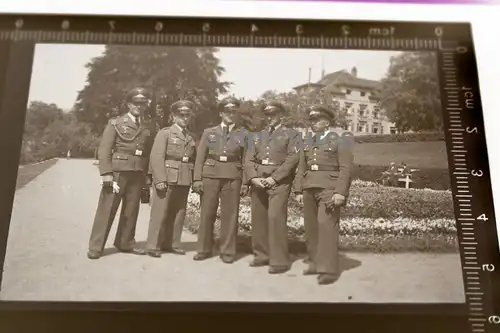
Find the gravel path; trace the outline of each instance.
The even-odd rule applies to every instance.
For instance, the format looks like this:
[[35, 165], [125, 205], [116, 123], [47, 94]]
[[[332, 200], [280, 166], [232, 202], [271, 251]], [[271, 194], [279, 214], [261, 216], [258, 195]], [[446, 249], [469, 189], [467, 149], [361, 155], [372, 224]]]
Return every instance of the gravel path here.
[[[318, 286], [314, 277], [304, 277], [300, 273], [305, 264], [297, 260], [289, 273], [281, 276], [270, 276], [264, 268], [248, 268], [251, 256], [244, 257], [232, 265], [223, 264], [216, 258], [203, 262], [193, 262], [191, 252], [186, 256], [165, 255], [160, 259], [113, 253], [96, 261], [87, 260], [86, 255], [89, 233], [93, 219], [99, 191], [99, 180], [96, 168], [90, 160], [59, 160], [56, 164], [17, 192], [11, 221], [0, 299], [5, 300], [83, 301], [247, 301], [282, 302], [465, 302], [459, 254], [362, 254], [348, 253], [343, 256], [342, 265], [344, 272], [340, 280], [334, 285]], [[149, 216], [149, 205], [142, 205], [137, 231], [137, 240], [145, 240]], [[193, 235], [185, 232], [183, 239], [187, 250], [192, 251], [195, 239]], [[109, 235], [114, 237], [116, 224]], [[113, 241], [112, 237], [108, 242], [110, 249]]]

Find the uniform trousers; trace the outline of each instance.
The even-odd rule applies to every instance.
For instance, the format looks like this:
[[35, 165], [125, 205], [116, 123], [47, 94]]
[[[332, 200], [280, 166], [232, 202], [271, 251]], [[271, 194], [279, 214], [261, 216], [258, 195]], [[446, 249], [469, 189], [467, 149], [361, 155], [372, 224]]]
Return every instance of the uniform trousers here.
[[119, 193], [113, 193], [112, 186], [102, 186], [89, 243], [89, 250], [100, 254], [103, 250], [119, 206], [121, 202], [122, 205], [117, 232], [115, 237], [114, 246], [123, 251], [132, 250], [135, 245], [135, 236], [136, 226], [140, 205], [141, 194], [143, 186], [145, 182], [145, 174], [141, 171], [123, 171], [114, 173], [114, 180], [120, 188]]
[[252, 186], [251, 193], [252, 247], [256, 260], [269, 260], [270, 266], [287, 267], [290, 265], [288, 253], [287, 209], [291, 188], [291, 184], [280, 184], [270, 189], [262, 189]]
[[339, 239], [339, 235], [340, 207], [336, 207], [332, 210], [327, 208], [326, 203], [330, 202], [335, 190], [316, 188], [307, 188], [303, 190], [304, 212], [304, 223], [306, 239], [306, 246], [310, 262], [318, 273], [327, 274], [340, 274], [338, 253]]
[[240, 198], [240, 194], [242, 179], [203, 178], [203, 192], [201, 196], [201, 217], [198, 232], [197, 253], [208, 254], [212, 252], [213, 244], [213, 234], [217, 211], [220, 201], [220, 254], [234, 257], [236, 253], [236, 240], [238, 228], [238, 218]]
[[190, 189], [190, 186], [178, 186], [169, 184], [165, 190], [161, 191], [153, 189], [153, 194], [151, 210], [151, 214], [146, 248], [151, 251], [168, 250], [181, 247], [181, 239], [186, 213], [186, 209], [187, 201]]

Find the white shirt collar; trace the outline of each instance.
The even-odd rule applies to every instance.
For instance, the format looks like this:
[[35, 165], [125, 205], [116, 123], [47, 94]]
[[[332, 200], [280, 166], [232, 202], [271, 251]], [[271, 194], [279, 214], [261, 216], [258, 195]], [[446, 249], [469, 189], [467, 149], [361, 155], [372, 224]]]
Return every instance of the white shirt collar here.
[[233, 128], [235, 124], [227, 125], [222, 122], [221, 123], [221, 128], [224, 129], [224, 127], [228, 127], [228, 129], [230, 132]]
[[327, 131], [322, 132], [322, 135], [318, 138], [321, 140], [327, 136], [331, 131], [330, 129], [325, 130]]
[[277, 129], [281, 127], [282, 124], [280, 122], [278, 125], [274, 126], [274, 130], [276, 131]]
[[184, 129], [176, 123], [173, 124], [182, 132]]
[[[137, 117], [133, 115], [129, 112], [128, 115], [132, 120], [135, 124], [136, 120]], [[139, 118], [139, 122], [140, 124], [140, 120]]]

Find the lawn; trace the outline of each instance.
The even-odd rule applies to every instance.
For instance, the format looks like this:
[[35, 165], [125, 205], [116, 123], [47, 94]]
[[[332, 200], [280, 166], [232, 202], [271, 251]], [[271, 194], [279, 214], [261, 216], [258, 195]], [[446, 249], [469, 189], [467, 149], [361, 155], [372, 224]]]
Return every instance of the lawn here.
[[355, 163], [359, 165], [381, 166], [388, 165], [392, 162], [396, 162], [398, 164], [402, 162], [406, 163], [409, 167], [416, 168], [426, 168], [447, 169], [448, 167], [446, 144], [444, 141], [436, 141], [434, 142], [405, 142], [383, 143], [370, 143], [356, 144], [354, 152], [355, 156]]
[[30, 164], [22, 166], [19, 168], [17, 177], [16, 190], [20, 189], [52, 166], [59, 160], [55, 159], [52, 159], [40, 163], [34, 164]]

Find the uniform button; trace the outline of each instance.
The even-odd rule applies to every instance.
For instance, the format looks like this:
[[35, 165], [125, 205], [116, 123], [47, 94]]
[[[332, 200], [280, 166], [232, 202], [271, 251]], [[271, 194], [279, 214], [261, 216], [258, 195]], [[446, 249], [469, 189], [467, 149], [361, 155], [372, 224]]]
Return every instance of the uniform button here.
[[226, 153], [228, 151], [224, 150], [223, 153]]

